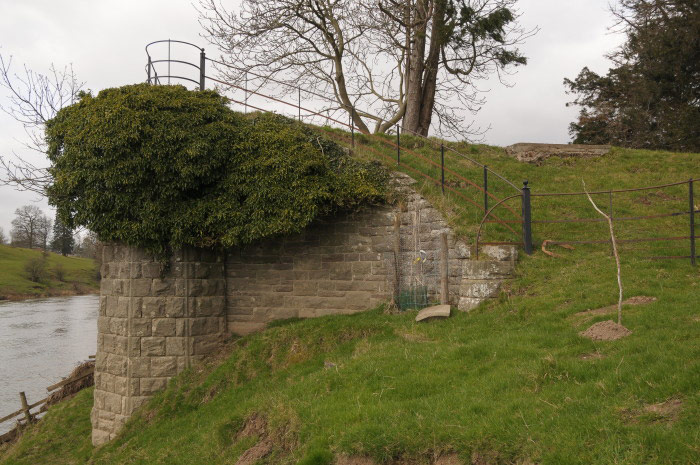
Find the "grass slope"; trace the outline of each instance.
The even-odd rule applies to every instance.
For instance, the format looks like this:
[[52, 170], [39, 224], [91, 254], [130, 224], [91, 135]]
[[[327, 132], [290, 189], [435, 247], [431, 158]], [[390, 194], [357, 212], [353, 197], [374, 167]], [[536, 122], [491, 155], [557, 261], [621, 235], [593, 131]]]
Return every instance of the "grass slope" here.
[[[36, 283], [29, 280], [24, 266], [29, 260], [42, 257], [42, 251], [0, 245], [0, 298], [7, 298], [14, 299], [90, 292], [96, 290], [99, 286], [97, 279], [96, 266], [94, 260], [75, 257], [65, 257], [50, 252], [47, 261], [47, 278], [42, 282]], [[55, 269], [59, 264], [65, 271], [64, 281], [56, 280]]]
[[[241, 456], [266, 451], [257, 464], [327, 464], [340, 454], [371, 457], [377, 463], [427, 464], [447, 453], [457, 453], [463, 463], [616, 464], [697, 464], [700, 451], [700, 274], [687, 260], [648, 260], [649, 250], [622, 247], [624, 296], [656, 296], [655, 303], [623, 308], [623, 323], [633, 334], [614, 342], [593, 342], [577, 333], [614, 315], [574, 316], [579, 312], [616, 303], [616, 269], [607, 244], [556, 250], [563, 256], [555, 259], [540, 252], [520, 260], [516, 279], [494, 300], [469, 313], [456, 313], [448, 320], [416, 324], [413, 311], [392, 316], [378, 309], [360, 314], [281, 323], [264, 332], [233, 341], [228, 352], [177, 377], [130, 421], [121, 436], [107, 446], [91, 451], [87, 424], [91, 408], [86, 392], [43, 421], [1, 456], [0, 464], [66, 463], [119, 464], [235, 464]], [[476, 147], [472, 152], [506, 175], [530, 178], [541, 190], [579, 191], [583, 176], [591, 189], [670, 182], [699, 175], [699, 156], [615, 149], [611, 155], [595, 160], [550, 159], [542, 166], [523, 165], [507, 158], [498, 148]], [[650, 192], [614, 197], [617, 212], [661, 212], [683, 208], [683, 189], [674, 192]], [[685, 217], [663, 218], [646, 223], [617, 223], [621, 237], [682, 232]], [[542, 225], [535, 230], [535, 240], [573, 235], [606, 237], [606, 224]], [[596, 217], [586, 200], [569, 198], [568, 202], [541, 205], [532, 215]], [[461, 208], [452, 196], [443, 201], [431, 186], [421, 188], [445, 209]], [[667, 411], [655, 405], [666, 402], [679, 408]], [[465, 225], [462, 233], [469, 238], [474, 229]], [[57, 443], [59, 438], [72, 446], [70, 451]], [[688, 242], [670, 245], [682, 250]]]

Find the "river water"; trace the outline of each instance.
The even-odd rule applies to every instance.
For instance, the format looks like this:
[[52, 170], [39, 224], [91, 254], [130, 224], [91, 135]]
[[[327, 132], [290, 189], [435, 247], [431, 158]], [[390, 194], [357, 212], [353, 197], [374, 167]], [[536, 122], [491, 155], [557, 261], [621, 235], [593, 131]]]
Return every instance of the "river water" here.
[[[61, 297], [11, 302], [0, 302], [0, 418], [21, 408], [19, 392], [24, 391], [30, 404], [47, 397], [46, 387], [66, 377], [76, 365], [95, 353], [96, 347], [99, 295], [87, 295], [85, 296]], [[0, 424], [0, 433], [7, 432], [13, 425], [13, 420]]]

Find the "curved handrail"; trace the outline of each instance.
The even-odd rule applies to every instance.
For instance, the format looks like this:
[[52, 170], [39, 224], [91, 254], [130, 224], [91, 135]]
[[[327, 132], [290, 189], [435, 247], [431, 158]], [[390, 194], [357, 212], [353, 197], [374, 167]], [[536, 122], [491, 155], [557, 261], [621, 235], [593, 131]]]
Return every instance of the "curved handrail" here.
[[522, 196], [522, 194], [515, 194], [501, 200], [491, 207], [486, 213], [482, 219], [479, 225], [475, 239], [475, 252], [476, 258], [478, 261], [479, 251], [479, 241], [480, 235], [483, 225], [485, 221], [490, 215], [494, 209], [504, 202], [513, 198]]
[[152, 45], [159, 43], [178, 43], [192, 46], [203, 52], [204, 48], [192, 43], [184, 41], [173, 39], [162, 39], [164, 40], [159, 40], [151, 42], [145, 46], [146, 53], [148, 54], [148, 48]]

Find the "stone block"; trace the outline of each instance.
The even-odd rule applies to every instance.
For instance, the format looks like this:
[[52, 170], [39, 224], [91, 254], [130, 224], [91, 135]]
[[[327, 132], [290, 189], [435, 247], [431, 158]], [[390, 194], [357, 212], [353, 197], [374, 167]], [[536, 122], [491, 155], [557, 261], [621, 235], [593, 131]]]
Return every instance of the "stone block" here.
[[371, 274], [372, 270], [372, 262], [357, 262], [352, 264], [352, 273], [353, 279], [357, 280], [361, 280], [366, 276]]
[[340, 263], [330, 263], [330, 276], [329, 274], [331, 280], [352, 280], [352, 265], [354, 264], [342, 262]]
[[463, 280], [460, 286], [460, 295], [464, 297], [481, 298], [486, 298], [491, 297], [497, 294], [500, 287], [501, 281], [490, 281]]
[[166, 311], [165, 307], [168, 299], [164, 298], [156, 297], [149, 297], [151, 296], [141, 298], [141, 317], [146, 318], [156, 318], [165, 316]]
[[168, 378], [140, 378], [140, 396], [151, 396], [163, 390], [167, 387]]
[[112, 334], [104, 334], [102, 344], [100, 348], [103, 352], [112, 354], [123, 355], [127, 355], [128, 349], [128, 337]]
[[174, 356], [179, 356], [187, 354], [187, 350], [186, 339], [181, 337], [169, 337], [165, 339], [165, 355]]
[[265, 328], [266, 324], [262, 322], [240, 321], [234, 321], [228, 323], [228, 331], [239, 336], [244, 336], [252, 333], [257, 332]]
[[152, 320], [152, 327], [151, 334], [154, 336], [176, 336], [176, 319], [172, 318], [157, 318]]
[[131, 369], [131, 375], [138, 378], [147, 377], [151, 376], [151, 361], [152, 357], [132, 357], [129, 361]]
[[151, 284], [153, 280], [144, 278], [139, 278], [141, 279], [136, 279], [132, 280], [131, 284], [133, 293], [134, 296], [139, 297], [146, 297], [151, 296]]
[[366, 310], [370, 308], [371, 293], [367, 292], [347, 292], [345, 299], [345, 308], [353, 310]]
[[517, 260], [517, 254], [518, 252], [516, 246], [502, 245], [487, 245], [479, 247], [479, 253], [480, 257], [485, 257], [492, 260], [501, 261], [513, 261]]
[[168, 297], [164, 302], [165, 307], [164, 316], [172, 318], [178, 318], [182, 317], [186, 315], [186, 297]]
[[217, 350], [221, 345], [222, 341], [219, 335], [209, 335], [207, 336], [200, 336], [195, 338], [193, 344], [193, 355], [203, 355], [211, 353]]
[[[128, 334], [128, 318], [108, 318], [108, 330], [100, 332], [107, 333], [125, 336]], [[98, 320], [98, 331], [100, 331], [100, 322]]]
[[122, 396], [129, 396], [128, 388], [128, 384], [127, 382], [128, 378], [126, 377], [116, 376], [118, 377], [114, 377], [113, 392]]
[[91, 437], [93, 446], [97, 447], [106, 443], [110, 441], [111, 437], [109, 432], [94, 428], [93, 426]]
[[296, 296], [313, 296], [317, 295], [318, 291], [318, 285], [316, 281], [298, 281], [293, 283], [293, 290], [292, 294]]
[[144, 337], [140, 339], [140, 347], [142, 356], [161, 356], [166, 355], [166, 337]]
[[165, 356], [161, 357], [150, 357], [150, 376], [155, 377], [171, 377], [177, 375], [177, 360], [175, 356]]
[[148, 318], [131, 318], [129, 324], [130, 322], [130, 328], [129, 332], [131, 336], [143, 337], [152, 335], [151, 334], [152, 319]]
[[141, 274], [143, 278], [148, 278], [153, 279], [161, 277], [161, 267], [160, 263], [152, 262], [148, 263], [143, 263], [141, 266]]
[[510, 277], [513, 271], [513, 265], [507, 261], [465, 260], [463, 263], [463, 277], [469, 279], [478, 279], [482, 280], [497, 279], [502, 279]]
[[161, 279], [157, 278], [152, 280], [151, 295], [156, 296], [166, 296], [174, 294], [174, 284], [172, 279]]
[[113, 393], [102, 391], [100, 392], [103, 397], [103, 409], [109, 412], [117, 414], [122, 414], [122, 402], [123, 396]]
[[469, 311], [477, 307], [484, 299], [475, 298], [469, 297], [459, 297], [458, 308], [461, 311]]
[[194, 336], [205, 335], [220, 332], [220, 322], [218, 317], [198, 317], [189, 319], [189, 326], [190, 324], [189, 335]]

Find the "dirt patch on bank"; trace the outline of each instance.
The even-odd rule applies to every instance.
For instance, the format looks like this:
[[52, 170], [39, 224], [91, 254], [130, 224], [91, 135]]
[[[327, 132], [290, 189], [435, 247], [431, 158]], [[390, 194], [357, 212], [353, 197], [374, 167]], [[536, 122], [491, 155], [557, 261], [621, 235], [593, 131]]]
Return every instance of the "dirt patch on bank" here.
[[[616, 312], [617, 308], [617, 304], [591, 310], [588, 310], [576, 313], [572, 316], [579, 318], [584, 318]], [[658, 299], [656, 297], [646, 296], [635, 296], [622, 301], [623, 306], [627, 305], [632, 306], [648, 304], [656, 301]]]
[[609, 341], [620, 339], [631, 334], [631, 331], [623, 326], [618, 324], [611, 320], [596, 323], [586, 330], [580, 333], [581, 336], [594, 340]]
[[665, 423], [669, 425], [677, 421], [683, 406], [683, 402], [680, 397], [674, 396], [663, 402], [643, 405], [641, 408], [631, 409], [623, 409], [621, 412], [622, 417], [629, 423], [638, 423], [642, 422], [653, 423]]

